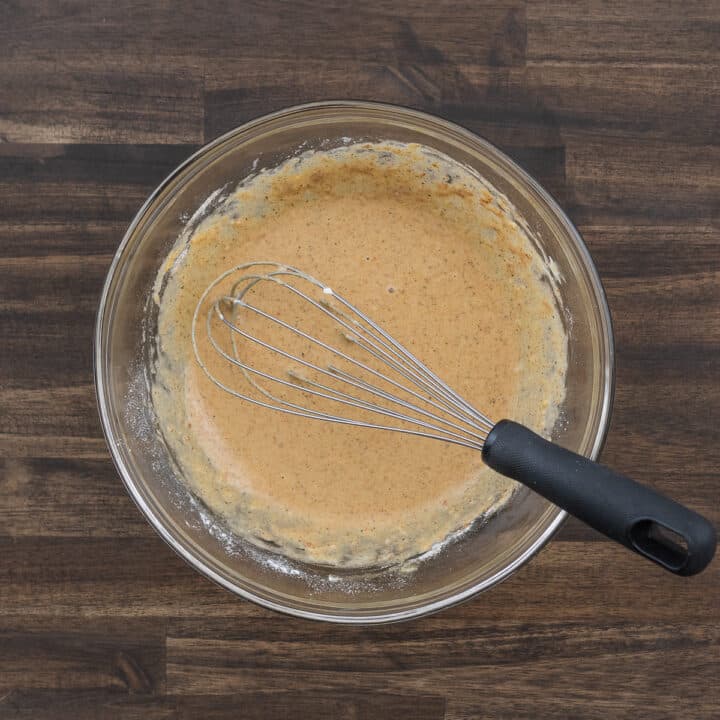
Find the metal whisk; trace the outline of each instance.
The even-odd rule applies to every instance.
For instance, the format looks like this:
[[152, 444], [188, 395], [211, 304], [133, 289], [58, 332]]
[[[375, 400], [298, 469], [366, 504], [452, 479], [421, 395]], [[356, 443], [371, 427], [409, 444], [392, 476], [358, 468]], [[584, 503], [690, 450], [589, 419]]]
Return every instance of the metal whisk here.
[[295, 268], [272, 262], [255, 262], [233, 268], [216, 279], [200, 297], [192, 322], [192, 342], [197, 362], [216, 386], [240, 399], [297, 416], [430, 438], [481, 451], [484, 462], [495, 470], [522, 483], [611, 538], [677, 574], [688, 575], [700, 572], [712, 559], [716, 543], [714, 529], [706, 519], [683, 506], [603, 466], [553, 444], [519, 424], [505, 419], [495, 423], [464, 399], [375, 322], [328, 285]]

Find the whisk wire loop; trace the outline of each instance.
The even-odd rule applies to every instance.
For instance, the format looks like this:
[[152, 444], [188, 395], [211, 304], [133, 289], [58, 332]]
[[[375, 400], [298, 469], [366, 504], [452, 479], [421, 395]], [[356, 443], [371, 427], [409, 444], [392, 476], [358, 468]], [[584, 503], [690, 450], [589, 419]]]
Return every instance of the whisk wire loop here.
[[[389, 430], [441, 440], [480, 450], [494, 423], [456, 393], [389, 334], [349, 302], [326, 285], [294, 268], [274, 263], [250, 263], [227, 271], [208, 287], [198, 303], [192, 320], [192, 342], [197, 363], [216, 386], [238, 398], [290, 414], [348, 425]], [[318, 332], [308, 332], [249, 301], [250, 292], [262, 291], [262, 284], [288, 292], [304, 304], [303, 315], [316, 310], [332, 322], [334, 331], [368, 359], [362, 360], [317, 336]], [[314, 362], [276, 343], [260, 337], [245, 320], [251, 317], [285, 333], [282, 337], [304, 341], [321, 354], [322, 362]], [[247, 343], [287, 362], [286, 379], [245, 361], [243, 351]], [[302, 394], [303, 402], [283, 396], [279, 390]], [[338, 408], [359, 410], [361, 417], [337, 413]], [[306, 285], [323, 293], [318, 301], [302, 287]], [[234, 382], [239, 377], [247, 384], [240, 390]], [[356, 369], [352, 373], [338, 365], [338, 361]], [[319, 409], [310, 405], [311, 401], [326, 403]], [[369, 359], [377, 360], [381, 369], [371, 366]], [[241, 371], [241, 377], [230, 371], [231, 385], [227, 369]], [[220, 330], [224, 332], [224, 343], [218, 339]], [[380, 423], [369, 418], [384, 418]], [[398, 422], [388, 425], [387, 418]], [[198, 330], [204, 325], [204, 337]], [[271, 383], [271, 391], [262, 381]], [[320, 382], [318, 376], [330, 379]]]

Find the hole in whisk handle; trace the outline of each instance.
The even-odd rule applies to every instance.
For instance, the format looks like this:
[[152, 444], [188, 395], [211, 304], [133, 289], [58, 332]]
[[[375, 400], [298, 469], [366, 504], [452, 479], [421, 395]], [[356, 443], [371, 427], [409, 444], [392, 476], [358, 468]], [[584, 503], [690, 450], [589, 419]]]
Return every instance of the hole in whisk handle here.
[[636, 522], [630, 530], [630, 539], [636, 551], [655, 561], [659, 564], [674, 572], [680, 570], [686, 563], [688, 559], [689, 549], [687, 540], [680, 534], [658, 522], [651, 519], [644, 519]]

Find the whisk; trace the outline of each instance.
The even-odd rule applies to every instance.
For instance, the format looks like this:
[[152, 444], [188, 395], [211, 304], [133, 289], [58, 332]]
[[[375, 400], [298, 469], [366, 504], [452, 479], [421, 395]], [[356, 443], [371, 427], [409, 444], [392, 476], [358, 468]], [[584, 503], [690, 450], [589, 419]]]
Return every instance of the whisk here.
[[716, 541], [714, 528], [704, 517], [666, 497], [606, 467], [548, 441], [521, 424], [506, 419], [495, 422], [464, 399], [373, 320], [323, 282], [295, 268], [273, 262], [253, 262], [226, 271], [209, 286], [199, 300], [192, 322], [192, 341], [196, 360], [211, 381], [219, 388], [241, 400], [300, 417], [430, 438], [480, 451], [485, 465], [519, 482], [617, 542], [677, 574], [692, 575], [704, 570], [714, 555]]

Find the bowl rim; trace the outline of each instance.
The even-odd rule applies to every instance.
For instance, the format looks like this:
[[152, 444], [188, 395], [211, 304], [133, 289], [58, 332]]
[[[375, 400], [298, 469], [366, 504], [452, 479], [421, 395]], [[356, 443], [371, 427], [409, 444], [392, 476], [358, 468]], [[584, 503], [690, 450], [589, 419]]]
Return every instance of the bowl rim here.
[[559, 508], [554, 518], [539, 537], [512, 561], [493, 575], [447, 597], [401, 610], [385, 611], [375, 614], [347, 615], [309, 610], [275, 601], [236, 584], [207, 565], [203, 559], [177, 538], [149, 505], [137, 487], [137, 482], [125, 462], [112, 427], [103, 371], [104, 342], [109, 296], [116, 276], [127, 249], [148, 212], [176, 179], [197, 162], [231, 139], [278, 120], [311, 111], [352, 110], [386, 111], [452, 131], [470, 144], [483, 146], [507, 165], [542, 201], [554, 217], [566, 230], [574, 243], [595, 294], [605, 342], [605, 389], [598, 415], [598, 429], [588, 455], [593, 460], [597, 459], [605, 443], [609, 429], [615, 388], [615, 357], [613, 324], [604, 287], [592, 257], [580, 233], [555, 198], [522, 167], [493, 143], [459, 124], [439, 116], [402, 105], [362, 100], [324, 100], [289, 106], [251, 119], [203, 145], [169, 173], [157, 186], [135, 214], [114, 254], [106, 275], [97, 309], [94, 336], [93, 370], [98, 411], [104, 436], [114, 465], [128, 493], [152, 527], [169, 546], [196, 571], [235, 595], [277, 612], [306, 619], [353, 625], [366, 625], [396, 622], [430, 614], [461, 603], [505, 580], [544, 548], [568, 517], [568, 513]]

